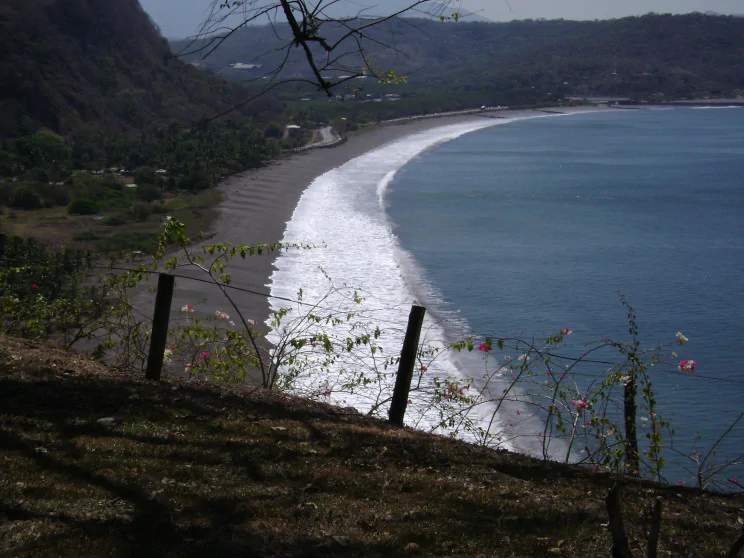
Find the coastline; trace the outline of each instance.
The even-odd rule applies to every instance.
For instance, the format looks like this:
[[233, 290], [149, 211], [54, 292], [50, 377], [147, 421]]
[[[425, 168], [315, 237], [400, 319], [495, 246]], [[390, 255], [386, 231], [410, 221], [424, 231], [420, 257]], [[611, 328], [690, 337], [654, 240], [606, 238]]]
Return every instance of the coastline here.
[[[311, 149], [289, 155], [273, 161], [266, 166], [241, 173], [225, 179], [219, 186], [225, 197], [217, 209], [219, 214], [210, 231], [209, 240], [196, 245], [195, 249], [219, 242], [250, 245], [258, 243], [272, 244], [282, 241], [288, 223], [292, 217], [302, 194], [317, 177], [359, 156], [408, 135], [447, 125], [490, 118], [507, 119], [561, 113], [594, 112], [606, 110], [600, 107], [578, 107], [562, 110], [545, 110], [493, 111], [472, 115], [454, 114], [379, 125], [373, 129], [351, 136], [344, 142], [328, 148]], [[277, 253], [265, 254], [242, 259], [236, 258], [228, 267], [233, 279], [232, 285], [267, 295]], [[206, 315], [225, 308], [216, 290], [203, 283], [185, 282], [179, 285], [174, 296], [174, 307], [207, 299]], [[263, 325], [270, 315], [268, 297], [236, 291], [234, 295], [235, 302], [245, 317]]]

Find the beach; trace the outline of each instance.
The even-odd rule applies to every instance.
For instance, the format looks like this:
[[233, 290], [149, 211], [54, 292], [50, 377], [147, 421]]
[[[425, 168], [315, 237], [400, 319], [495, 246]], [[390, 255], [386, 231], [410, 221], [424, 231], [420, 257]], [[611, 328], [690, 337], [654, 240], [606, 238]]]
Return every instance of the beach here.
[[[282, 241], [287, 223], [291, 219], [302, 193], [319, 176], [355, 158], [405, 136], [452, 124], [481, 121], [485, 118], [515, 118], [541, 115], [542, 110], [496, 111], [475, 115], [442, 116], [434, 118], [424, 118], [378, 126], [373, 129], [349, 137], [347, 141], [329, 148], [311, 149], [280, 158], [259, 169], [251, 170], [228, 178], [219, 186], [226, 197], [219, 207], [219, 215], [212, 228], [206, 245], [222, 242], [231, 242], [237, 245], [270, 244]], [[266, 294], [277, 253], [260, 255], [234, 260], [229, 267], [234, 286]], [[194, 304], [206, 314], [212, 314], [216, 310], [229, 311], [221, 299], [221, 294], [207, 284], [181, 281], [174, 296], [174, 305]], [[268, 319], [270, 312], [268, 297], [234, 290], [233, 297], [243, 316], [262, 324]], [[575, 109], [545, 109], [545, 113], [572, 112], [602, 109], [583, 107]]]

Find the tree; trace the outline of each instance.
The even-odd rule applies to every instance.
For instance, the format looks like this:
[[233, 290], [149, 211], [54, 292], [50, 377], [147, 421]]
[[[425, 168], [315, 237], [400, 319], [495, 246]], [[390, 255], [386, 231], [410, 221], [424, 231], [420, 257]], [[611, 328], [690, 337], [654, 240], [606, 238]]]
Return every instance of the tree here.
[[17, 186], [13, 192], [9, 205], [14, 208], [27, 210], [31, 210], [41, 208], [43, 205], [43, 200], [40, 194], [36, 191], [32, 185], [28, 184], [22, 184]]
[[30, 137], [22, 138], [18, 141], [18, 151], [29, 161], [28, 168], [37, 167], [48, 169], [66, 169], [69, 165], [72, 151], [67, 145], [63, 137], [55, 133], [48, 130], [39, 130]]
[[[275, 27], [280, 23], [287, 23], [291, 36], [279, 50], [283, 56], [282, 62], [265, 76], [271, 80], [259, 93], [240, 104], [246, 104], [282, 83], [293, 82], [309, 84], [331, 97], [335, 88], [364, 76], [373, 77], [383, 82], [397, 82], [406, 78], [376, 68], [366, 54], [366, 45], [383, 43], [372, 35], [372, 29], [398, 17], [413, 14], [427, 16], [441, 20], [459, 20], [462, 14], [457, 10], [461, 0], [406, 0], [401, 7], [381, 16], [371, 16], [369, 10], [361, 9], [352, 16], [338, 15], [339, 0], [212, 0], [209, 16], [182, 55], [200, 52], [205, 58], [237, 31], [250, 24], [265, 21]], [[277, 80], [294, 48], [300, 50], [311, 72], [311, 77], [295, 77]]]

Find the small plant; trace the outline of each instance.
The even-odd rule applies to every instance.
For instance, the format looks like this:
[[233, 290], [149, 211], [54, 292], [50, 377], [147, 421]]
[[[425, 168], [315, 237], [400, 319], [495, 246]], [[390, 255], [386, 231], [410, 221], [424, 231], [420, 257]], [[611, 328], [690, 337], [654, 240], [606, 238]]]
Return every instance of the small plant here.
[[76, 198], [69, 203], [68, 212], [70, 214], [89, 215], [98, 213], [100, 209], [99, 204], [95, 201], [88, 198]]

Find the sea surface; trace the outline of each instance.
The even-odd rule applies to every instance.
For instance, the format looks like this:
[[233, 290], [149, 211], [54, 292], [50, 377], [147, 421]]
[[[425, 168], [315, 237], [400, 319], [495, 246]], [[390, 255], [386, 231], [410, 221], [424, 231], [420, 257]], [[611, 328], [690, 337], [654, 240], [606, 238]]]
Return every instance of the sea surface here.
[[[681, 331], [690, 343], [673, 347], [679, 356], [650, 370], [660, 414], [672, 424], [674, 449], [667, 452], [667, 479], [691, 484], [695, 463], [682, 455], [698, 450], [703, 456], [744, 409], [744, 370], [741, 365], [744, 327], [744, 108], [696, 109], [676, 109], [607, 111], [570, 115], [544, 115], [519, 119], [488, 119], [447, 126], [409, 136], [353, 160], [315, 180], [302, 197], [285, 234], [285, 242], [311, 242], [319, 247], [282, 253], [271, 284], [272, 295], [294, 298], [302, 287], [304, 302], [319, 300], [325, 309], [345, 305], [384, 331], [379, 341], [389, 356], [398, 352], [412, 302], [426, 306], [425, 339], [442, 347], [465, 336], [538, 339], [570, 327], [572, 348], [606, 336], [628, 341], [628, 322], [619, 298], [622, 294], [635, 310], [643, 346], [672, 342]], [[506, 363], [502, 352], [462, 354], [447, 350], [427, 366], [424, 383], [435, 376], [470, 378]], [[304, 383], [305, 392], [324, 393], [329, 400], [366, 410], [380, 402], [379, 394], [342, 389], [350, 362]], [[515, 416], [520, 407], [503, 407], [492, 428], [511, 432], [503, 446], [535, 453], [540, 417]], [[709, 463], [725, 463], [743, 456], [744, 424], [740, 424], [718, 446]], [[427, 409], [416, 408], [408, 423], [430, 429], [438, 420]], [[348, 295], [329, 292], [331, 284], [359, 289], [364, 304], [350, 303]], [[698, 362], [693, 375], [680, 375], [675, 365], [684, 358]], [[741, 466], [724, 471], [721, 479], [744, 478]], [[370, 370], [382, 370], [379, 359], [369, 364]]]

